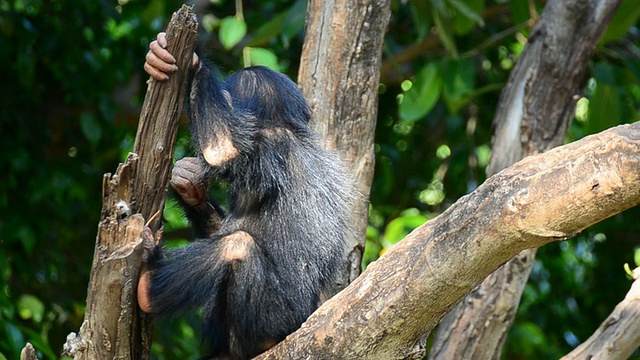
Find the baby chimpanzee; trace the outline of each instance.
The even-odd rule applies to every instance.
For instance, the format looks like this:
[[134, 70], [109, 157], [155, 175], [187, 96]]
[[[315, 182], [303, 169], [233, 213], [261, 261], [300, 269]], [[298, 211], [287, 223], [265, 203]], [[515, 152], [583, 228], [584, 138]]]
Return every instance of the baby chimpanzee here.
[[[166, 250], [155, 249], [147, 266], [149, 271], [142, 276], [139, 288], [139, 303], [143, 310], [156, 314], [174, 314], [189, 308], [202, 307], [205, 320], [204, 337], [214, 353], [240, 359], [252, 357], [273, 346], [299, 327], [318, 306], [324, 291], [344, 262], [345, 236], [348, 231], [347, 212], [354, 195], [351, 181], [337, 156], [319, 146], [318, 140], [309, 126], [310, 110], [297, 86], [285, 76], [264, 67], [252, 67], [236, 72], [220, 83], [194, 53], [190, 100], [190, 124], [194, 145], [199, 157], [180, 160], [174, 168], [171, 184], [180, 196], [197, 235], [200, 239], [182, 248]], [[150, 46], [145, 69], [156, 80], [165, 80], [175, 69], [175, 59], [166, 49], [166, 36], [162, 32]], [[225, 213], [208, 201], [206, 191], [210, 177], [228, 182], [229, 207]]]

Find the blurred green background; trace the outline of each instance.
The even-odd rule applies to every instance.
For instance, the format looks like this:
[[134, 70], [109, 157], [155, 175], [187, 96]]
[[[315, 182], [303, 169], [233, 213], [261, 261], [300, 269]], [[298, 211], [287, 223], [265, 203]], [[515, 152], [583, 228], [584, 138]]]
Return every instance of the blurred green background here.
[[[85, 297], [101, 203], [102, 173], [112, 172], [132, 148], [147, 77], [142, 69], [148, 45], [183, 2], [158, 0], [49, 0], [4, 0], [0, 2], [0, 236], [0, 359], [16, 359], [26, 341], [32, 341], [41, 358], [58, 359], [66, 334], [78, 330], [83, 317]], [[438, 0], [410, 1], [392, 0], [392, 16], [384, 48], [376, 142], [376, 172], [371, 197], [370, 221], [364, 267], [417, 226], [435, 216], [483, 182], [490, 153], [491, 123], [501, 90], [528, 37], [533, 21], [541, 11], [545, 1], [513, 0]], [[550, 244], [541, 249], [502, 357], [509, 359], [556, 359], [587, 338], [623, 297], [631, 283], [622, 266], [640, 263], [638, 209], [633, 209], [594, 226], [568, 242]], [[265, 64], [296, 78], [304, 31], [306, 1], [260, 1], [194, 0], [201, 24], [199, 52], [227, 73], [248, 64]], [[625, 0], [591, 61], [592, 72], [566, 141], [571, 141], [618, 124], [637, 120], [640, 109], [640, 2]], [[195, 358], [199, 353], [198, 322], [195, 316], [158, 322], [153, 350], [156, 359]], [[170, 244], [180, 244], [188, 235], [184, 218], [173, 202], [165, 210], [166, 236]], [[183, 128], [179, 135], [176, 158], [190, 154], [188, 133]]]

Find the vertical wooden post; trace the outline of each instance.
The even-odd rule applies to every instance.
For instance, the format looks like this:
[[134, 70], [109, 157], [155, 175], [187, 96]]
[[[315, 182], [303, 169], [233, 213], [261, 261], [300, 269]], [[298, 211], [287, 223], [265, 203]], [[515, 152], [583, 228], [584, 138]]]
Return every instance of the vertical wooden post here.
[[141, 115], [133, 153], [118, 168], [115, 175], [105, 174], [103, 181], [103, 204], [87, 297], [87, 305], [84, 321], [78, 334], [69, 334], [63, 352], [77, 359], [149, 359], [151, 324], [138, 307], [136, 299], [138, 279], [142, 263], [142, 243], [141, 238], [146, 222], [158, 240], [162, 229], [162, 216], [173, 157], [176, 135], [185, 99], [187, 81], [196, 41], [198, 22], [190, 7], [183, 5], [181, 9], [174, 13], [167, 29], [168, 50], [175, 56], [179, 70], [171, 76], [169, 81], [160, 82], [150, 80]]

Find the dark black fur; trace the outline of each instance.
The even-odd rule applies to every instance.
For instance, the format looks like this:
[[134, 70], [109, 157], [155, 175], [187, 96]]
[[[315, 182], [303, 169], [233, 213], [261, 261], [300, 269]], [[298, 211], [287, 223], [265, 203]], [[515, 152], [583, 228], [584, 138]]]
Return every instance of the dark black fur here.
[[[227, 354], [234, 358], [247, 358], [255, 356], [297, 329], [319, 305], [321, 293], [342, 267], [345, 248], [344, 239], [347, 230], [347, 210], [352, 198], [352, 188], [342, 164], [333, 153], [322, 149], [309, 126], [310, 110], [296, 85], [285, 76], [263, 67], [254, 67], [238, 71], [219, 84], [206, 66], [200, 66], [193, 76], [191, 93], [190, 116], [194, 146], [202, 150], [228, 133], [238, 153], [236, 157], [217, 167], [208, 169], [215, 178], [229, 182], [229, 206], [218, 233], [196, 241], [186, 247], [164, 251], [154, 266], [150, 290], [153, 313], [174, 314], [189, 308], [202, 307], [205, 319], [204, 336], [214, 354]], [[252, 235], [254, 243], [246, 258], [240, 261], [227, 262], [222, 258], [220, 238], [240, 230]], [[206, 219], [192, 219], [197, 234], [206, 233]], [[187, 209], [188, 215], [202, 217], [202, 212]]]

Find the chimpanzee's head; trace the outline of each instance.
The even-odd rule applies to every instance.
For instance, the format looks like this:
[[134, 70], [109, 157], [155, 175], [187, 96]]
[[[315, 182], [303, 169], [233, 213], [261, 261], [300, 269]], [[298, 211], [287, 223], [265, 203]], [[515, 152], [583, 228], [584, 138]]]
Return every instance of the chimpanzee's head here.
[[279, 127], [283, 126], [295, 131], [307, 131], [310, 117], [310, 109], [302, 94], [295, 83], [286, 76], [263, 66], [254, 66], [239, 71], [227, 77], [221, 85], [222, 90], [226, 90], [231, 97], [232, 105], [237, 110], [249, 112], [258, 119], [258, 126], [267, 128], [272, 126]]

